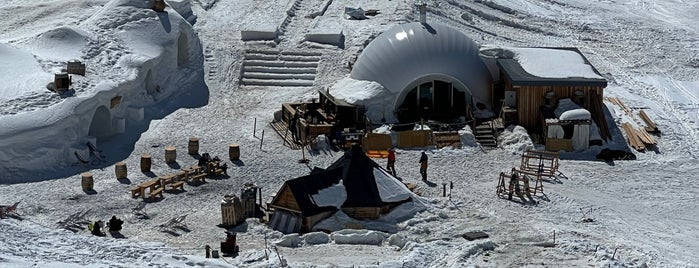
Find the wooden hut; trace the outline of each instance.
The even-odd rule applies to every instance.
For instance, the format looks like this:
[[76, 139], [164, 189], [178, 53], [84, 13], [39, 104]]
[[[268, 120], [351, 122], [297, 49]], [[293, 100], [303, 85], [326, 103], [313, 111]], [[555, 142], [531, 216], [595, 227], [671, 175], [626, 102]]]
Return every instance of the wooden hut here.
[[555, 63], [543, 68], [548, 68], [553, 72], [562, 65], [566, 67], [566, 61], [573, 61], [580, 66], [587, 65], [596, 76], [592, 77], [585, 77], [581, 72], [580, 76], [556, 77], [551, 76], [545, 77], [534, 75], [527, 71], [517, 59], [511, 58], [503, 58], [497, 59], [497, 65], [500, 73], [501, 81], [496, 81], [493, 87], [493, 93], [494, 107], [499, 107], [503, 110], [502, 117], [508, 117], [512, 113], [516, 114], [515, 118], [517, 124], [529, 129], [536, 133], [540, 133], [545, 126], [542, 114], [542, 109], [555, 109], [559, 99], [569, 98], [574, 100], [579, 105], [591, 112], [592, 120], [600, 127], [600, 134], [605, 140], [611, 137], [604, 114], [603, 105], [603, 90], [607, 86], [607, 82], [577, 48], [530, 48], [544, 51], [539, 55], [546, 55], [546, 51], [553, 55], [556, 51], [568, 51], [576, 53], [579, 57], [546, 58], [541, 60]]
[[286, 181], [269, 205], [274, 211], [270, 219], [270, 228], [286, 233], [311, 231], [317, 222], [328, 217], [339, 210], [356, 219], [376, 219], [397, 205], [411, 200], [412, 194], [404, 184], [390, 174], [367, 156], [360, 146], [353, 146], [346, 154], [326, 169], [316, 168], [309, 175]]

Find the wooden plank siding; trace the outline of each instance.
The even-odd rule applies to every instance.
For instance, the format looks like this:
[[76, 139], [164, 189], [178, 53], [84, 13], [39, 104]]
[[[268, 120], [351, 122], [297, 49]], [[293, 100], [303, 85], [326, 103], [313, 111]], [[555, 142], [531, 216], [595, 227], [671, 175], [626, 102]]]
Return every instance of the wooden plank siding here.
[[295, 198], [288, 185], [285, 184], [283, 187], [275, 197], [273, 201], [272, 200], [272, 205], [279, 207], [286, 208], [295, 211], [301, 211], [300, 207], [297, 202]]
[[505, 91], [515, 91], [517, 100], [517, 109], [519, 125], [531, 130], [538, 132], [542, 125], [543, 119], [539, 107], [545, 104], [545, 96], [548, 91], [553, 91], [555, 96], [556, 100], [567, 98], [574, 99], [576, 90], [583, 91], [583, 103], [582, 107], [591, 112], [592, 118], [602, 130], [601, 136], [608, 139], [610, 136], [605, 120], [604, 111], [598, 108], [603, 102], [603, 87], [594, 86], [514, 86], [505, 78]]

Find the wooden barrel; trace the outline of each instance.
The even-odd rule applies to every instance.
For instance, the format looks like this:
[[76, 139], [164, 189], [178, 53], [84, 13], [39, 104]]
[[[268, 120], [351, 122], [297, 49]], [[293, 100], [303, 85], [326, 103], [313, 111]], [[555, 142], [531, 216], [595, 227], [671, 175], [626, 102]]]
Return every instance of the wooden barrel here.
[[188, 149], [188, 154], [193, 155], [194, 155], [198, 154], [199, 144], [199, 139], [195, 137], [191, 137], [189, 138]]
[[116, 177], [118, 180], [127, 178], [127, 171], [126, 164], [123, 162], [117, 162], [115, 165], [115, 171]]
[[239, 144], [230, 144], [229, 147], [229, 156], [231, 161], [238, 160], [239, 160], [240, 156]]
[[93, 190], [94, 183], [93, 176], [90, 172], [86, 172], [81, 174], [82, 180], [81, 182], [83, 191], [84, 190]]
[[172, 163], [176, 162], [176, 148], [172, 146], [167, 146], [165, 149], [165, 159], [166, 163]]
[[151, 168], [151, 156], [148, 154], [142, 154], [140, 163], [140, 167], [142, 172], [149, 172]]

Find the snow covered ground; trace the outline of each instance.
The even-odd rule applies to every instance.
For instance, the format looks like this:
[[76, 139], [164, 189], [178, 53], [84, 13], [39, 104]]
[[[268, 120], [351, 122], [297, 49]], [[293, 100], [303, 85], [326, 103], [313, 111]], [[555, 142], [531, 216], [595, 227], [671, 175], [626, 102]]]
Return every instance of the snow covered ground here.
[[[693, 185], [699, 148], [699, 25], [696, 20], [699, 3], [675, 0], [567, 1], [428, 1], [428, 20], [457, 28], [481, 45], [516, 46], [578, 47], [609, 82], [604, 95], [618, 97], [634, 110], [643, 108], [662, 131], [656, 148], [636, 155], [638, 160], [609, 163], [594, 160], [602, 146], [582, 152], [561, 154], [561, 178], [544, 184], [546, 196], [535, 197], [535, 204], [506, 201], [495, 196], [498, 174], [519, 165], [521, 150], [533, 146], [521, 129], [512, 129], [503, 136], [503, 148], [487, 151], [469, 146], [459, 149], [426, 148], [430, 158], [429, 183], [420, 182], [417, 161], [422, 150], [397, 150], [397, 176], [418, 184], [429, 208], [412, 218], [395, 223], [396, 233], [346, 230], [330, 234], [312, 233], [300, 237], [284, 236], [251, 219], [236, 228], [241, 254], [237, 258], [204, 259], [204, 244], [216, 248], [225, 235], [220, 227], [220, 199], [226, 194], [237, 194], [245, 182], [261, 185], [265, 203], [285, 180], [307, 174], [313, 166], [326, 167], [341, 155], [338, 151], [307, 154], [310, 165], [297, 164], [302, 151], [288, 149], [268, 124], [282, 103], [317, 97], [314, 87], [239, 86], [246, 49], [275, 49], [321, 53], [314, 82], [317, 87], [329, 87], [349, 75], [349, 63], [373, 37], [395, 24], [418, 20], [414, 1], [332, 1], [323, 17], [309, 18], [330, 2], [314, 0], [284, 1], [191, 1], [192, 16], [187, 10], [189, 0], [169, 1], [168, 16], [118, 6], [123, 4], [147, 7], [146, 1], [35, 1], [11, 0], [0, 3], [0, 72], [5, 83], [0, 88], [0, 152], [10, 152], [0, 156], [0, 205], [21, 201], [18, 211], [22, 219], [0, 219], [0, 267], [65, 267], [69, 266], [138, 267], [149, 265], [161, 267], [278, 267], [284, 259], [291, 267], [465, 267], [551, 267], [699, 267], [699, 189]], [[55, 118], [67, 104], [113, 84], [145, 81], [142, 59], [161, 55], [169, 60], [155, 76], [173, 75], [162, 98], [143, 98], [136, 106], [145, 107], [142, 121], [127, 117], [125, 132], [99, 140], [107, 162], [61, 169], [34, 162], [35, 172], [12, 168], [21, 161], [5, 155], [40, 155], [69, 141], [62, 137], [35, 136], [33, 132], [13, 133], [14, 127]], [[229, 178], [186, 187], [183, 193], [165, 193], [165, 199], [145, 205], [148, 220], [134, 216], [130, 210], [140, 202], [130, 197], [128, 189], [154, 175], [162, 175], [197, 162], [185, 152], [189, 136], [200, 137], [200, 151], [226, 158], [229, 143], [241, 144], [241, 163], [229, 163]], [[88, 60], [88, 73], [74, 96], [60, 97], [44, 87], [61, 61], [82, 56]], [[60, 228], [59, 222], [87, 209], [86, 220], [105, 220], [114, 215], [124, 219], [123, 239], [91, 236], [85, 229], [74, 233]], [[620, 123], [642, 124], [611, 103], [607, 103], [613, 139], [603, 147], [628, 150]], [[301, 41], [313, 26], [342, 28], [346, 39], [343, 47]], [[174, 22], [191, 23], [189, 64], [176, 69], [178, 52], [170, 49], [179, 42]], [[283, 25], [278, 44], [271, 41], [242, 42], [240, 30], [278, 24]], [[379, 9], [379, 14], [362, 21], [345, 20], [341, 15], [345, 6]], [[95, 193], [84, 193], [80, 186], [80, 173], [88, 170], [95, 175]], [[158, 226], [179, 215], [187, 215], [185, 228], [163, 232]], [[130, 184], [115, 180], [114, 171], [116, 161], [126, 161]], [[153, 155], [152, 174], [142, 174], [137, 166], [142, 153]], [[163, 162], [164, 146], [177, 147], [177, 165]], [[466, 231], [484, 231], [491, 237], [469, 242], [460, 236]], [[16, 140], [28, 145], [32, 139], [47, 148], [29, 151], [12, 147]], [[154, 25], [166, 29], [165, 21], [172, 22], [169, 34], [137, 31]], [[450, 198], [442, 197], [442, 183], [454, 183]], [[556, 247], [543, 247], [543, 242], [553, 242], [554, 231]], [[352, 222], [353, 226], [371, 226], [370, 222]], [[277, 241], [276, 252], [269, 247]]]

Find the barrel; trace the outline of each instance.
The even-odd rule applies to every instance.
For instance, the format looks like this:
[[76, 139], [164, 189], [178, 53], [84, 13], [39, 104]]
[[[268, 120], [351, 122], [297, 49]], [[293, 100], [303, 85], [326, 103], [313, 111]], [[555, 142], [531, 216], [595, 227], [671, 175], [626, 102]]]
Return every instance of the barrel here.
[[165, 149], [165, 159], [166, 163], [172, 163], [176, 162], [176, 148], [172, 146], [167, 146]]
[[142, 154], [140, 163], [140, 167], [142, 172], [149, 172], [151, 168], [151, 156], [148, 154]]
[[126, 164], [123, 162], [117, 162], [115, 165], [115, 170], [116, 178], [119, 180], [128, 178], [127, 177], [127, 171]]
[[83, 191], [84, 190], [93, 190], [94, 183], [93, 176], [90, 172], [86, 172], [81, 174], [82, 180], [81, 182]]
[[238, 160], [239, 160], [240, 156], [239, 144], [230, 144], [229, 147], [229, 156], [231, 161]]
[[199, 139], [195, 137], [191, 137], [189, 138], [188, 149], [188, 154], [192, 155], [196, 155], [198, 154], [199, 144]]

